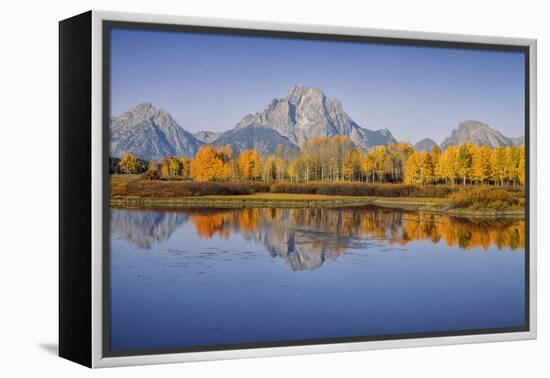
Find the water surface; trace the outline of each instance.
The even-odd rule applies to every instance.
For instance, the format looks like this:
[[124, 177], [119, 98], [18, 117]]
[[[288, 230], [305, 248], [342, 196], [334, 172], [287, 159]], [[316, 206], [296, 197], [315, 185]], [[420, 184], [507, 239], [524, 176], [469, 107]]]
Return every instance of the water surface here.
[[468, 220], [443, 216], [367, 207], [328, 209], [311, 208], [299, 209], [192, 209], [173, 211], [111, 210], [110, 270], [111, 280], [110, 349], [118, 353], [161, 348], [190, 348], [213, 345], [291, 341], [356, 336], [371, 336], [497, 328], [520, 327], [524, 325], [524, 268], [525, 228], [523, 220]]

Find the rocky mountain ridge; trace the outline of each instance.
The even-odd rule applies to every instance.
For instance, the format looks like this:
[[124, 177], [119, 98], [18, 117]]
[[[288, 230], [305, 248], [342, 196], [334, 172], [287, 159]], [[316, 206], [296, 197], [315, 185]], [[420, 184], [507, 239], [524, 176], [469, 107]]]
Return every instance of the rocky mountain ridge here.
[[517, 145], [523, 144], [524, 137], [514, 138], [506, 137], [500, 132], [479, 121], [469, 120], [460, 123], [457, 129], [452, 130], [451, 135], [443, 140], [441, 144], [441, 148], [444, 149], [452, 145], [458, 145], [466, 143], [472, 143], [479, 146], [486, 145], [493, 148]]
[[386, 145], [397, 142], [388, 129], [376, 130], [365, 129], [352, 120], [344, 110], [340, 101], [334, 98], [328, 97], [319, 89], [297, 85], [290, 89], [287, 95], [283, 98], [272, 100], [262, 112], [247, 115], [237, 124], [236, 129], [252, 127], [258, 127], [271, 128], [290, 140], [294, 145], [298, 146], [316, 136], [322, 136], [347, 135], [358, 146], [366, 149], [376, 145]]
[[[217, 146], [229, 144], [236, 153], [246, 149], [256, 149], [262, 154], [272, 154], [279, 144], [290, 153], [297, 151], [301, 144], [317, 136], [331, 137], [337, 135], [346, 135], [358, 146], [367, 150], [372, 146], [387, 145], [398, 142], [388, 129], [371, 130], [360, 126], [348, 116], [339, 100], [326, 96], [320, 89], [296, 85], [282, 98], [272, 100], [261, 112], [246, 115], [235, 127], [223, 132], [201, 131], [192, 134], [180, 126], [169, 113], [146, 102], [136, 106], [119, 116], [110, 118], [110, 156], [120, 157], [128, 151], [145, 160], [159, 160], [168, 156], [194, 156], [201, 145], [206, 144]], [[524, 143], [524, 137], [510, 138], [478, 121], [464, 121], [439, 145], [443, 150], [451, 145], [470, 143], [495, 147], [519, 145]], [[417, 150], [430, 150], [438, 144], [429, 138], [424, 138], [413, 146]]]
[[190, 133], [179, 126], [169, 113], [164, 110], [155, 108], [149, 103], [142, 103], [130, 109], [118, 117], [111, 118], [110, 125], [110, 156], [120, 157], [127, 152], [131, 152], [140, 158], [146, 160], [160, 160], [167, 156], [194, 156], [202, 143]]

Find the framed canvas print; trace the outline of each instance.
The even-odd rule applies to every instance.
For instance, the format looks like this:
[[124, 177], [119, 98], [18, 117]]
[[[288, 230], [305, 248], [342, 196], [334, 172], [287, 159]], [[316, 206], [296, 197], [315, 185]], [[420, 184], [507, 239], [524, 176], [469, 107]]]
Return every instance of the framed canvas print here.
[[536, 75], [536, 40], [440, 34], [91, 11], [60, 22], [60, 356], [90, 367], [97, 367], [527, 339], [536, 338]]

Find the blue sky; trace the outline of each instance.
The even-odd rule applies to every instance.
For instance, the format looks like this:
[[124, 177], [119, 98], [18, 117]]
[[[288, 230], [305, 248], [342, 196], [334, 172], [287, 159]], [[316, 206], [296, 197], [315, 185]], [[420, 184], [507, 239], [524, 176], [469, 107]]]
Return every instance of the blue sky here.
[[427, 136], [439, 143], [462, 121], [473, 119], [486, 123], [508, 136], [524, 135], [524, 58], [522, 53], [361, 43], [239, 36], [228, 36], [197, 33], [114, 29], [111, 36], [111, 115], [118, 115], [141, 102], [151, 102], [154, 106], [167, 110], [183, 128], [192, 132], [202, 130], [223, 131], [232, 128], [246, 114], [261, 111], [274, 98], [282, 98], [294, 84], [318, 87], [328, 96], [338, 98], [351, 118], [364, 127], [371, 129], [388, 128], [397, 139], [414, 143]]

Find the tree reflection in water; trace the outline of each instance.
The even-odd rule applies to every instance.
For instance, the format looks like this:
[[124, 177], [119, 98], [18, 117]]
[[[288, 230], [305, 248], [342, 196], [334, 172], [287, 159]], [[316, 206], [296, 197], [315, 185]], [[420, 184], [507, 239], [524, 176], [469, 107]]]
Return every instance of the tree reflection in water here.
[[499, 249], [525, 249], [525, 221], [516, 219], [497, 219], [493, 220], [457, 218], [443, 215], [409, 212], [371, 207], [351, 207], [347, 208], [296, 208], [290, 209], [272, 208], [220, 209], [187, 209], [175, 211], [153, 211], [111, 210], [111, 229], [113, 234], [121, 237], [139, 248], [150, 248], [153, 244], [168, 240], [178, 226], [189, 220], [200, 238], [207, 239], [216, 237], [228, 239], [235, 233], [246, 239], [261, 242], [272, 255], [282, 257], [292, 270], [305, 270], [318, 268], [325, 261], [334, 259], [359, 244], [384, 242], [393, 245], [405, 245], [413, 241], [427, 241], [435, 244], [440, 243], [466, 250], [477, 248], [488, 249], [492, 244]]

